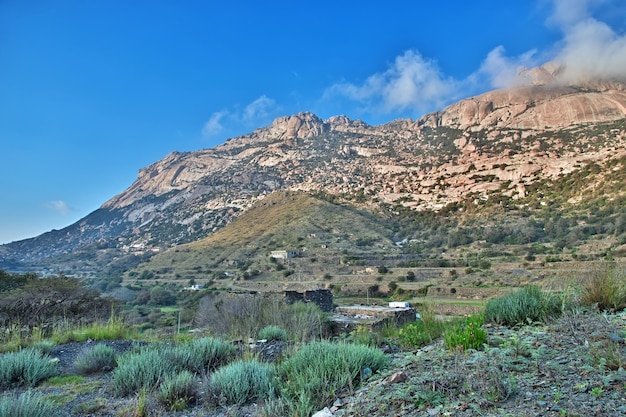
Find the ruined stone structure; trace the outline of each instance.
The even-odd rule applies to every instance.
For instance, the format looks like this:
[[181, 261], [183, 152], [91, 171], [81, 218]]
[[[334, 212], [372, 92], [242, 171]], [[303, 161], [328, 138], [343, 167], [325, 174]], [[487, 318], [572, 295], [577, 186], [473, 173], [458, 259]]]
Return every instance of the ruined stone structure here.
[[317, 290], [308, 290], [304, 292], [290, 291], [285, 291], [285, 300], [290, 304], [299, 301], [307, 303], [308, 302], [315, 303], [322, 311], [329, 312], [334, 310], [332, 290], [328, 289], [319, 289]]

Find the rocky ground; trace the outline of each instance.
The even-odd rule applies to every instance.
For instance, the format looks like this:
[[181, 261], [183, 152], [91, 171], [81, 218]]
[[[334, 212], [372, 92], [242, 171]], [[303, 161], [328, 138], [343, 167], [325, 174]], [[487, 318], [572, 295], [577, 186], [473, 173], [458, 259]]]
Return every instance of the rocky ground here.
[[[351, 392], [339, 392], [335, 403], [317, 413], [318, 417], [370, 416], [374, 417], [405, 416], [626, 416], [626, 343], [626, 314], [604, 315], [580, 310], [568, 313], [547, 325], [531, 325], [513, 329], [499, 326], [486, 326], [489, 345], [480, 351], [450, 352], [440, 340], [414, 351], [393, 353], [390, 367], [382, 373], [370, 376], [365, 383]], [[57, 384], [44, 383], [34, 390], [62, 406], [66, 416], [137, 416], [139, 398], [114, 398], [108, 388], [107, 372], [76, 381]], [[168, 412], [149, 399], [146, 404], [147, 416], [197, 417], [202, 416], [224, 417], [263, 416], [261, 403], [243, 407], [208, 407], [201, 402], [184, 412]], [[55, 347], [51, 354], [59, 360], [61, 374], [71, 375], [73, 359], [86, 345], [74, 343]], [[106, 341], [120, 353], [130, 348], [132, 344], [126, 341]]]

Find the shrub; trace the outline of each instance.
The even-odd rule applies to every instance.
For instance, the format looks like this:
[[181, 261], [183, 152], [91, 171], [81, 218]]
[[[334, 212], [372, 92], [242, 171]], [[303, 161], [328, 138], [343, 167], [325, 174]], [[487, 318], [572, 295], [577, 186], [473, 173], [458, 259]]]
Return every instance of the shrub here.
[[60, 417], [63, 415], [60, 409], [52, 404], [41, 399], [41, 397], [34, 395], [29, 391], [17, 396], [5, 396], [0, 399], [0, 417]]
[[420, 320], [404, 325], [399, 331], [399, 337], [401, 344], [408, 348], [417, 348], [429, 343], [441, 336], [443, 332], [443, 322], [435, 317], [434, 309], [425, 305], [420, 312]]
[[444, 339], [447, 347], [452, 350], [459, 350], [464, 351], [468, 349], [478, 349], [487, 341], [487, 334], [485, 330], [481, 328], [483, 321], [482, 315], [478, 314], [474, 314], [465, 320], [454, 325], [444, 332]]
[[378, 345], [381, 340], [380, 335], [372, 331], [370, 327], [363, 325], [358, 325], [357, 328], [350, 333], [350, 340], [355, 343], [374, 347]]
[[387, 364], [388, 358], [379, 350], [362, 345], [344, 344], [336, 344], [324, 341], [307, 344], [279, 366], [279, 372], [281, 394], [287, 401], [291, 409], [291, 415], [304, 416], [311, 415], [314, 411], [322, 408], [334, 399], [336, 392], [346, 388], [352, 388], [360, 382], [362, 372], [375, 372]]
[[157, 397], [158, 401], [167, 407], [172, 411], [180, 411], [186, 409], [190, 403], [196, 400], [198, 393], [198, 384], [197, 377], [188, 371], [182, 371], [171, 378], [161, 383]]
[[57, 370], [56, 363], [52, 362], [50, 357], [42, 355], [41, 352], [30, 349], [25, 349], [20, 351], [3, 354], [0, 358], [0, 388], [8, 388], [18, 386], [26, 386], [33, 387], [39, 382], [48, 378], [56, 374]]
[[82, 375], [86, 375], [104, 371], [111, 370], [117, 366], [115, 350], [111, 347], [100, 343], [92, 347], [89, 347], [80, 352], [73, 365], [76, 372]]
[[626, 308], [626, 278], [624, 272], [616, 267], [614, 264], [605, 264], [593, 271], [583, 284], [580, 301], [585, 305], [596, 306], [600, 311], [609, 310], [617, 311]]
[[502, 297], [495, 298], [489, 301], [485, 309], [484, 317], [485, 321], [499, 324], [512, 326], [520, 324], [529, 324], [533, 322], [543, 322], [552, 317], [560, 316], [562, 303], [559, 297], [543, 292], [538, 286], [528, 286]]
[[278, 326], [274, 325], [269, 325], [260, 330], [258, 335], [259, 339], [264, 339], [270, 341], [283, 341], [287, 340], [287, 334], [285, 330]]
[[274, 397], [276, 391], [274, 378], [275, 372], [273, 364], [262, 363], [254, 360], [252, 361], [240, 361], [232, 363], [221, 368], [212, 374], [210, 379], [211, 385], [219, 391], [227, 400], [231, 404], [243, 404], [258, 400], [265, 400]]
[[174, 363], [166, 359], [163, 351], [153, 347], [154, 348], [144, 348], [137, 352], [131, 352], [119, 357], [118, 362], [118, 367], [114, 369], [111, 381], [113, 393], [118, 396], [126, 396], [132, 394], [136, 394], [142, 390], [150, 391], [156, 387], [161, 382], [175, 374], [177, 370]]
[[216, 338], [206, 337], [178, 345], [168, 350], [166, 354], [173, 363], [180, 369], [185, 369], [196, 374], [200, 374], [217, 369], [217, 368], [226, 364], [234, 358], [236, 351], [236, 347], [230, 343], [221, 340]]

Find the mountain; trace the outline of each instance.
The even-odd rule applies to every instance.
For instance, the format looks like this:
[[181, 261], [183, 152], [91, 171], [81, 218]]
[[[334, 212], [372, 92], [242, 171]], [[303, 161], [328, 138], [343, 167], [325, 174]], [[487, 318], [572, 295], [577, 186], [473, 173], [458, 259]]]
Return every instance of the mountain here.
[[477, 205], [492, 201], [509, 206], [526, 204], [530, 194], [536, 193], [539, 186], [549, 187], [585, 171], [584, 188], [572, 191], [571, 202], [581, 198], [580, 191], [601, 187], [607, 177], [623, 170], [622, 161], [626, 153], [626, 85], [616, 81], [597, 81], [575, 86], [540, 81], [551, 75], [547, 67], [538, 69], [531, 76], [539, 80], [533, 85], [494, 91], [464, 100], [417, 120], [404, 119], [377, 126], [340, 116], [324, 120], [308, 112], [276, 119], [271, 125], [229, 140], [215, 148], [183, 153], [174, 152], [140, 171], [137, 179], [131, 186], [73, 225], [29, 239], [0, 246], [0, 267], [11, 270], [32, 269], [82, 274], [86, 276], [117, 275], [156, 253], [177, 245], [193, 242], [212, 235], [260, 201], [278, 191], [287, 190], [333, 196], [356, 207], [380, 213], [390, 209], [417, 213], [445, 211], [463, 204]]

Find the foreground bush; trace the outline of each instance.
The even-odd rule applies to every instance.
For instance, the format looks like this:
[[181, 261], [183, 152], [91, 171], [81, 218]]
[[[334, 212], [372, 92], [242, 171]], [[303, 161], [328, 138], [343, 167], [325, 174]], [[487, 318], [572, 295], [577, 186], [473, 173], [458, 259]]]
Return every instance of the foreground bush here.
[[469, 349], [479, 349], [487, 340], [487, 332], [483, 329], [481, 327], [483, 323], [483, 317], [479, 314], [473, 314], [468, 318], [455, 324], [451, 324], [449, 328], [444, 333], [444, 339], [447, 347], [452, 350], [456, 350], [465, 351]]
[[57, 374], [57, 368], [56, 363], [51, 362], [51, 358], [38, 351], [30, 349], [25, 349], [20, 351], [3, 354], [0, 358], [0, 388], [4, 389], [13, 387], [22, 386], [33, 387], [39, 382]]
[[438, 338], [442, 335], [444, 328], [444, 323], [435, 317], [435, 312], [433, 308], [427, 305], [425, 305], [421, 311], [420, 309], [420, 320], [406, 324], [399, 330], [399, 339], [403, 346], [410, 348], [417, 348], [427, 344]]
[[144, 348], [137, 352], [132, 352], [121, 356], [118, 360], [118, 366], [113, 372], [111, 382], [113, 393], [118, 396], [125, 396], [138, 393], [142, 390], [151, 391], [161, 382], [169, 378], [177, 372], [175, 364], [167, 360], [162, 350], [154, 348]]
[[595, 269], [583, 284], [580, 299], [582, 305], [595, 306], [601, 311], [609, 310], [614, 311], [623, 310], [626, 306], [626, 273], [613, 264], [606, 264]]
[[205, 337], [206, 338], [197, 339], [187, 343], [181, 343], [168, 351], [169, 360], [173, 361], [178, 369], [184, 369], [197, 374], [201, 374], [213, 371], [219, 367], [228, 363], [234, 359], [237, 348], [230, 343], [217, 338]]
[[63, 415], [60, 409], [55, 406], [54, 405], [43, 400], [38, 396], [33, 395], [29, 392], [26, 392], [18, 396], [5, 396], [0, 399], [0, 417], [60, 417]]
[[118, 366], [113, 372], [111, 382], [114, 393], [119, 396], [125, 396], [138, 393], [142, 390], [150, 391], [156, 388], [165, 381], [184, 371], [194, 374], [202, 375], [226, 364], [235, 357], [236, 348], [229, 343], [209, 337], [175, 345], [161, 345], [144, 348], [137, 352], [132, 352], [121, 356], [118, 360]]
[[79, 353], [73, 365], [76, 372], [82, 375], [86, 375], [99, 372], [111, 370], [117, 366], [115, 350], [111, 347], [104, 344], [97, 344], [94, 346], [90, 346]]
[[157, 397], [158, 400], [172, 411], [180, 411], [186, 409], [190, 404], [196, 400], [198, 393], [198, 382], [197, 377], [188, 371], [182, 371], [171, 378], [161, 383]]
[[360, 382], [362, 373], [376, 372], [387, 364], [388, 358], [379, 350], [362, 345], [346, 344], [335, 344], [325, 341], [309, 343], [280, 365], [279, 372], [281, 395], [288, 402], [291, 416], [308, 416], [332, 402], [336, 397], [336, 392], [346, 388], [352, 389]]
[[238, 361], [222, 367], [212, 374], [210, 380], [212, 387], [216, 388], [221, 395], [225, 397], [230, 404], [243, 404], [258, 400], [265, 400], [274, 397], [276, 391], [274, 378], [275, 374], [274, 365], [263, 363], [256, 361]]
[[533, 322], [545, 322], [547, 319], [560, 316], [562, 309], [562, 303], [560, 298], [554, 295], [546, 293], [536, 286], [528, 286], [502, 297], [495, 298], [489, 301], [485, 309], [484, 317], [485, 321], [504, 325], [513, 326], [521, 324], [529, 324]]

